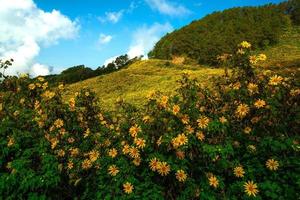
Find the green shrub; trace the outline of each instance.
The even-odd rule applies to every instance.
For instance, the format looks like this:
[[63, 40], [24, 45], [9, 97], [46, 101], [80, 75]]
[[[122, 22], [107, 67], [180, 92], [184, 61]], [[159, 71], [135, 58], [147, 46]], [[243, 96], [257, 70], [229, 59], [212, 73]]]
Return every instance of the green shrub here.
[[165, 96], [158, 92], [150, 94], [143, 112], [122, 101], [118, 101], [118, 112], [104, 114], [93, 92], [85, 89], [74, 95], [67, 104], [62, 101], [61, 94], [64, 89], [62, 85], [52, 90], [47, 87], [47, 83], [40, 77], [32, 81], [26, 77], [5, 79], [6, 85], [10, 88], [0, 94], [0, 149], [0, 196], [6, 199], [151, 199], [252, 199], [297, 199], [299, 195], [300, 177], [299, 146], [299, 128], [300, 110], [299, 106], [300, 90], [293, 78], [286, 78], [270, 73], [258, 73], [259, 61], [266, 59], [263, 55], [248, 58], [251, 54], [248, 42], [243, 42], [229, 61], [235, 64], [234, 70], [230, 75], [214, 80], [214, 87], [210, 89], [202, 87], [195, 79], [191, 79], [188, 74], [184, 73], [175, 96]]

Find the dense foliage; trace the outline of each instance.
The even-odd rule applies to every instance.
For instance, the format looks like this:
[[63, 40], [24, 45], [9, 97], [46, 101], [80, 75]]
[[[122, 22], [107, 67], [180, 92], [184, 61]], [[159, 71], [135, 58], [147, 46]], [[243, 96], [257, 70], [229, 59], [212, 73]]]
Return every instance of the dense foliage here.
[[290, 25], [289, 18], [283, 11], [280, 6], [274, 5], [268, 5], [261, 7], [248, 7], [228, 9], [222, 12], [216, 12], [207, 16], [200, 20], [192, 22], [191, 24], [164, 36], [155, 46], [153, 50], [149, 53], [149, 57], [154, 58], [169, 59], [175, 56], [183, 56], [194, 59], [201, 64], [211, 64], [215, 65], [217, 61], [216, 59], [219, 54], [232, 52], [236, 45], [237, 44], [244, 40], [250, 41], [255, 48], [264, 48], [269, 45], [275, 44], [284, 30]]
[[62, 101], [61, 94], [64, 89], [63, 85], [50, 90], [42, 77], [32, 80], [25, 76], [18, 78], [6, 78], [1, 86], [7, 88], [5, 93], [0, 94], [0, 197], [7, 199], [165, 199], [281, 199], [295, 199], [299, 198], [300, 163], [299, 159], [300, 147], [299, 125], [300, 113], [300, 88], [292, 77], [284, 78], [269, 72], [261, 74], [255, 71], [260, 62], [266, 59], [264, 55], [254, 56], [250, 54], [251, 44], [243, 42], [228, 62], [235, 65], [233, 73], [215, 80], [215, 87], [210, 89], [202, 87], [196, 80], [189, 77], [188, 72], [184, 73], [175, 96], [165, 96], [158, 92], [150, 94], [147, 104], [142, 112], [119, 100], [117, 113], [103, 113], [94, 93], [84, 88], [66, 103]]
[[289, 0], [289, 1], [281, 3], [280, 5], [285, 12], [290, 15], [292, 22], [296, 25], [300, 25], [300, 1], [298, 0]]

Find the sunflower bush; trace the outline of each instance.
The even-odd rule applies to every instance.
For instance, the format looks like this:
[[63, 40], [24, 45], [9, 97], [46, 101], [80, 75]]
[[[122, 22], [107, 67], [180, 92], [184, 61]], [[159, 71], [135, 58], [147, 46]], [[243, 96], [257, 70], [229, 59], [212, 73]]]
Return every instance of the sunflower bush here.
[[205, 88], [186, 72], [178, 82], [177, 94], [173, 96], [166, 96], [159, 92], [149, 94], [147, 103], [142, 111], [120, 100], [117, 103], [118, 111], [108, 113], [104, 111], [92, 91], [84, 89], [74, 95], [67, 103], [62, 100], [63, 83], [56, 88], [48, 88], [48, 84], [42, 77], [32, 80], [26, 76], [5, 78], [1, 83], [0, 110], [0, 199], [208, 199], [298, 199], [300, 186], [299, 135], [299, 111], [300, 89], [293, 77], [285, 78], [270, 72], [261, 72], [258, 66], [260, 62], [266, 59], [264, 55], [253, 56], [250, 51], [251, 45], [244, 41], [238, 46], [237, 50], [230, 58], [230, 63], [235, 67], [229, 75], [214, 80], [214, 88]]

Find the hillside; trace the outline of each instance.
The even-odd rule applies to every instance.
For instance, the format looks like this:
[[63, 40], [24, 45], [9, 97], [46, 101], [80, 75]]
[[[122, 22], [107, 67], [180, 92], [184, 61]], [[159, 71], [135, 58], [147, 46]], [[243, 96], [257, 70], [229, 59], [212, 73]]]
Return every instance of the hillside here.
[[149, 54], [150, 58], [169, 59], [175, 56], [183, 56], [191, 58], [202, 64], [216, 65], [217, 61], [217, 56], [226, 53], [231, 53], [236, 50], [236, 45], [242, 41], [249, 41], [256, 49], [264, 49], [267, 47], [277, 44], [284, 31], [290, 28], [292, 23], [292, 19], [286, 10], [284, 4], [276, 5], [269, 4], [269, 5], [257, 7], [250, 7], [234, 8], [219, 12], [213, 13], [199, 20], [193, 22], [165, 36], [159, 41], [158, 41], [153, 50]]
[[263, 65], [267, 67], [270, 67], [270, 65], [272, 69], [280, 69], [280, 67], [285, 67], [285, 68], [289, 67], [291, 69], [296, 68], [300, 66], [300, 27], [298, 26], [294, 26], [283, 34], [280, 38], [278, 44], [274, 46], [268, 48], [263, 51], [262, 52], [266, 54], [268, 58], [268, 61]]
[[[189, 65], [175, 65], [166, 60], [151, 59], [149, 60], [136, 62], [125, 69], [109, 74], [100, 76], [93, 78], [67, 86], [66, 98], [69, 98], [75, 91], [79, 91], [82, 88], [87, 87], [95, 91], [97, 95], [108, 109], [112, 109], [112, 107], [118, 98], [121, 97], [127, 102], [133, 103], [134, 105], [141, 106], [146, 100], [147, 95], [152, 91], [158, 90], [168, 94], [175, 93], [174, 88], [177, 87], [176, 80], [178, 80], [182, 74], [183, 70], [187, 70], [202, 83], [208, 84], [207, 80], [211, 77], [222, 74], [224, 70], [205, 66]], [[266, 62], [262, 64], [264, 68], [274, 70], [289, 75], [294, 72], [299, 79], [300, 75], [300, 27], [294, 27], [283, 34], [280, 38], [278, 44], [263, 51], [262, 52], [266, 54], [268, 58]], [[261, 54], [261, 50], [256, 52]]]
[[70, 85], [67, 88], [66, 96], [67, 98], [76, 91], [86, 86], [96, 92], [97, 96], [102, 100], [104, 105], [110, 109], [119, 97], [123, 99], [127, 102], [133, 103], [134, 105], [141, 106], [146, 99], [147, 95], [153, 91], [157, 91], [158, 90], [168, 94], [171, 94], [175, 92], [174, 88], [177, 87], [176, 81], [180, 78], [184, 70], [189, 71], [192, 75], [205, 83], [210, 77], [222, 74], [223, 69], [217, 69], [206, 67], [202, 67], [186, 65], [177, 65], [171, 64], [168, 66], [169, 61], [159, 60], [149, 60], [145, 61], [138, 61], [127, 68], [107, 75], [100, 76]]

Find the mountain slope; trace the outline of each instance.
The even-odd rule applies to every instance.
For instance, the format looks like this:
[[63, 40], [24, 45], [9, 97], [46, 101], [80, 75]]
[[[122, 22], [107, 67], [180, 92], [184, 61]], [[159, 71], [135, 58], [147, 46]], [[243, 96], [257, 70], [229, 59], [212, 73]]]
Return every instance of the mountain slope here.
[[207, 83], [208, 78], [214, 76], [219, 75], [223, 73], [223, 69], [217, 69], [206, 67], [202, 67], [186, 65], [174, 65], [168, 61], [160, 60], [148, 60], [146, 61], [138, 61], [127, 68], [107, 75], [100, 76], [70, 85], [67, 87], [66, 98], [69, 98], [71, 94], [73, 94], [81, 88], [86, 86], [96, 92], [97, 95], [104, 104], [104, 105], [110, 109], [119, 97], [124, 99], [127, 102], [133, 103], [138, 106], [142, 105], [145, 101], [148, 94], [153, 91], [159, 90], [168, 94], [175, 92], [174, 89], [177, 85], [176, 80], [180, 79], [180, 77], [185, 69], [194, 77], [196, 77], [200, 80], [203, 80], [203, 83]]
[[169, 59], [175, 56], [183, 56], [191, 58], [202, 64], [208, 64], [213, 65], [217, 63], [217, 56], [226, 53], [232, 53], [236, 48], [236, 44], [246, 40], [250, 42], [254, 47], [262, 49], [268, 46], [276, 44], [279, 38], [285, 30], [290, 26], [291, 21], [289, 16], [284, 13], [282, 8], [278, 5], [265, 5], [267, 6], [255, 7], [246, 7], [229, 9], [222, 12], [216, 12], [206, 16], [202, 19], [195, 21], [188, 25], [165, 36], [159, 41], [158, 41], [153, 50], [149, 54], [150, 58]]
[[[70, 98], [75, 92], [85, 87], [87, 87], [95, 91], [105, 107], [111, 110], [114, 104], [119, 97], [123, 98], [126, 101], [138, 106], [142, 105], [146, 100], [147, 95], [152, 91], [160, 90], [161, 91], [168, 94], [172, 94], [177, 85], [176, 80], [180, 79], [181, 75], [185, 69], [190, 72], [192, 76], [197, 78], [205, 84], [209, 84], [208, 79], [213, 76], [217, 76], [223, 74], [224, 69], [213, 68], [205, 66], [191, 65], [178, 65], [172, 64], [170, 61], [164, 60], [151, 59], [146, 61], [140, 61], [136, 62], [125, 69], [109, 74], [100, 76], [76, 83], [67, 86], [66, 99]], [[270, 69], [288, 75], [295, 73], [300, 80], [300, 27], [295, 27], [285, 32], [280, 38], [278, 43], [274, 46], [268, 48], [263, 51], [258, 51], [255, 53], [265, 53], [268, 57], [267, 61], [263, 64], [264, 69]]]

